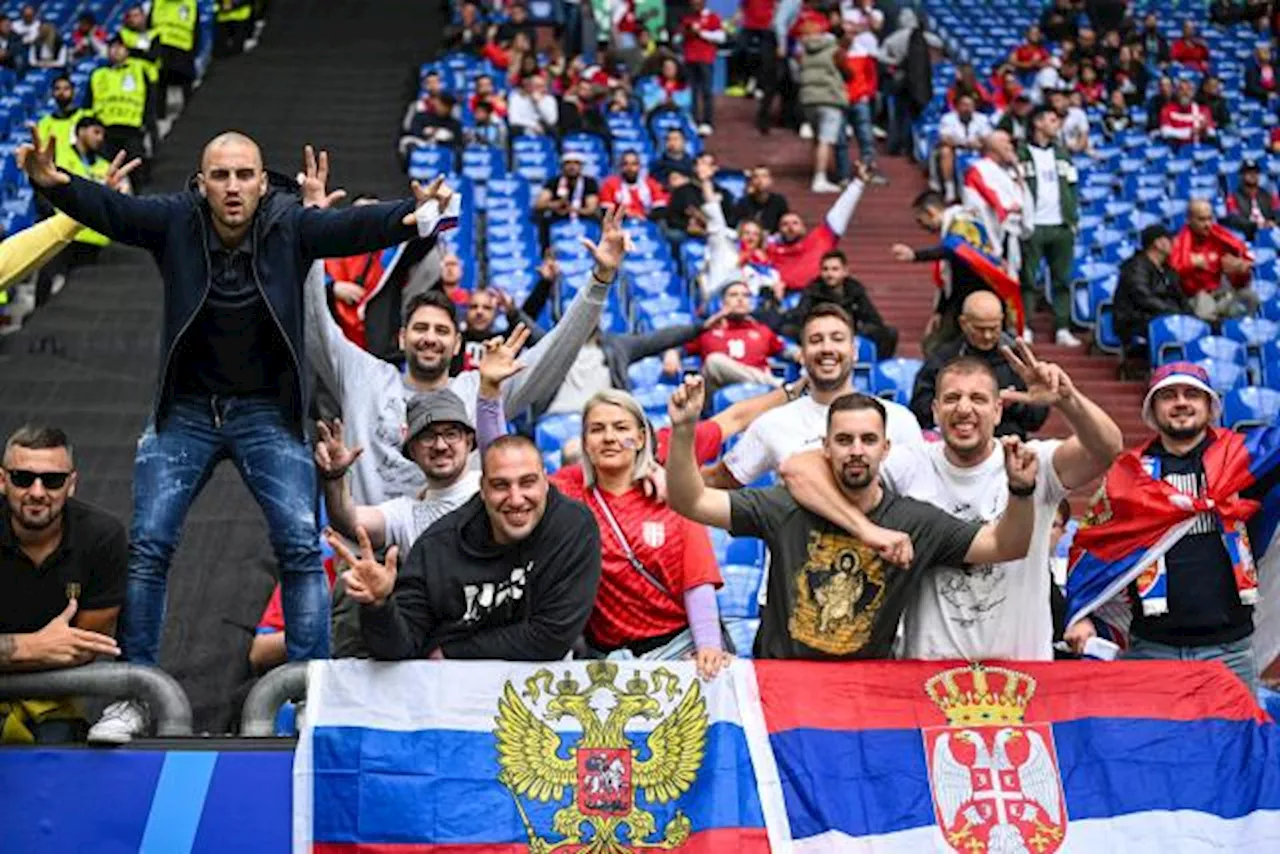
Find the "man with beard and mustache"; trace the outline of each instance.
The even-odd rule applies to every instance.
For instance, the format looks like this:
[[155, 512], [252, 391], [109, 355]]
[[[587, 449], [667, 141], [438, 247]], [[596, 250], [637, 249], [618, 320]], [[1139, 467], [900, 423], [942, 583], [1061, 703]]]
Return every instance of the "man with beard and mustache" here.
[[[115, 657], [119, 652], [114, 636], [117, 616], [123, 603], [128, 559], [128, 545], [124, 525], [104, 511], [75, 499], [76, 477], [72, 448], [65, 433], [59, 429], [27, 426], [16, 431], [6, 442], [0, 475], [5, 500], [0, 510], [0, 671], [46, 670], [81, 665], [100, 655]], [[68, 700], [0, 700], [0, 740], [51, 743], [82, 739], [87, 724]]]
[[[1038, 360], [1026, 343], [1017, 342], [1014, 349], [1000, 348], [1026, 391], [1002, 390], [988, 361], [965, 355], [944, 366], [938, 375], [932, 414], [944, 441], [892, 454], [882, 469], [886, 484], [895, 491], [935, 505], [960, 518], [980, 522], [999, 518], [1016, 494], [1007, 483], [996, 430], [1004, 404], [1029, 403], [1058, 408], [1075, 433], [1070, 439], [1033, 441], [1020, 446], [1038, 459], [1037, 473], [1025, 496], [1034, 511], [1029, 551], [1008, 562], [940, 563], [914, 594], [905, 617], [903, 657], [915, 659], [965, 659], [1052, 660], [1054, 635], [1050, 603], [1051, 578], [1048, 571], [1052, 529], [1058, 506], [1068, 493], [1098, 477], [1122, 450], [1122, 434], [1112, 418], [1079, 391], [1061, 366]], [[867, 516], [846, 497], [824, 461], [815, 452], [793, 457], [783, 468], [783, 477], [796, 502], [857, 536], [867, 530]]]
[[[1238, 521], [1227, 529], [1220, 514], [1232, 511], [1227, 499], [1213, 500], [1225, 478], [1237, 484], [1241, 481], [1228, 469], [1245, 465], [1253, 472], [1249, 486], [1228, 497], [1231, 502], [1267, 500], [1280, 478], [1280, 467], [1265, 465], [1274, 456], [1251, 451], [1241, 463], [1238, 449], [1226, 454], [1223, 449], [1241, 441], [1260, 450], [1274, 443], [1271, 426], [1241, 436], [1214, 426], [1221, 418], [1222, 404], [1203, 367], [1189, 362], [1175, 362], [1155, 370], [1143, 404], [1143, 420], [1157, 435], [1123, 455], [1107, 475], [1107, 487], [1122, 467], [1141, 469], [1148, 479], [1132, 488], [1156, 493], [1158, 503], [1168, 503], [1167, 486], [1189, 498], [1209, 498], [1208, 507], [1193, 515], [1191, 527], [1146, 571], [1159, 579], [1140, 588], [1137, 580], [1127, 586], [1130, 642], [1125, 658], [1146, 660], [1221, 661], [1256, 693], [1258, 678], [1252, 638], [1254, 631], [1253, 608], [1246, 594], [1257, 579], [1255, 565], [1267, 549], [1275, 515], [1264, 508], [1237, 507]], [[1078, 653], [1100, 627], [1087, 616], [1071, 624], [1065, 638]], [[1133, 502], [1109, 502], [1113, 525], [1135, 524]], [[1145, 594], [1152, 589], [1164, 593], [1158, 605]], [[1069, 607], [1074, 607], [1070, 580], [1068, 584]]]
[[706, 487], [698, 473], [693, 451], [694, 427], [705, 396], [700, 379], [694, 377], [674, 393], [668, 406], [673, 428], [667, 471], [670, 506], [687, 518], [727, 530], [734, 535], [764, 538], [771, 556], [767, 597], [754, 650], [755, 657], [771, 659], [873, 659], [890, 657], [899, 620], [932, 566], [994, 563], [1022, 558], [1030, 545], [1035, 510], [1033, 501], [1039, 465], [1038, 455], [1015, 439], [1004, 440], [1003, 467], [1011, 497], [998, 522], [966, 521], [887, 487], [880, 478], [881, 467], [892, 446], [885, 433], [886, 417], [882, 400], [856, 393], [842, 395], [830, 404], [822, 452], [842, 495], [880, 525], [907, 532], [914, 556], [906, 567], [891, 565], [873, 546], [801, 506], [784, 486], [730, 492]]
[[[821, 303], [814, 308], [802, 327], [800, 344], [803, 362], [810, 386], [810, 394], [763, 415], [751, 425], [731, 451], [707, 473], [707, 485], [718, 488], [735, 489], [753, 483], [765, 474], [773, 472], [791, 455], [820, 445], [826, 432], [828, 409], [832, 401], [853, 391], [852, 376], [854, 357], [852, 320], [844, 309], [832, 303]], [[891, 401], [884, 401], [888, 437], [896, 446], [905, 447], [922, 443], [920, 429], [914, 417], [906, 407]]]
[[[463, 344], [453, 302], [441, 291], [433, 290], [414, 296], [405, 308], [400, 340], [408, 364], [406, 373], [364, 351], [345, 337], [329, 311], [322, 275], [314, 269], [304, 288], [307, 305], [307, 353], [325, 385], [338, 397], [348, 440], [365, 450], [352, 466], [352, 495], [357, 504], [374, 505], [401, 495], [413, 495], [426, 484], [421, 470], [401, 453], [407, 400], [418, 392], [448, 387], [463, 401], [472, 420], [480, 373], [470, 369], [450, 378], [449, 365]], [[615, 210], [605, 217], [599, 244], [583, 239], [596, 261], [589, 285], [581, 288], [555, 328], [523, 355], [525, 370], [503, 384], [504, 411], [516, 413], [537, 401], [551, 398], [582, 347], [598, 327], [601, 310], [626, 252], [621, 210]], [[447, 210], [447, 199], [441, 199], [440, 210]]]
[[60, 75], [53, 80], [51, 91], [54, 103], [54, 109], [39, 119], [38, 129], [42, 138], [56, 140], [55, 161], [60, 168], [69, 169], [75, 156], [73, 149], [76, 126], [81, 117], [90, 114], [76, 103], [76, 88], [70, 78], [64, 75]]

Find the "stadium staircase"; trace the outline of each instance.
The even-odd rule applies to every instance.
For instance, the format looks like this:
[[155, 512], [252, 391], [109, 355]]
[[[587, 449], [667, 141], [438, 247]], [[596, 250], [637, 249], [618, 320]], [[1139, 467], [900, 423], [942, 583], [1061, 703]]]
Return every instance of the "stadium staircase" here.
[[[395, 156], [394, 140], [419, 60], [433, 51], [444, 22], [435, 4], [401, 0], [276, 0], [259, 47], [249, 55], [216, 62], [158, 153], [151, 192], [181, 189], [197, 165], [204, 142], [220, 131], [235, 127], [260, 141], [270, 166], [292, 176], [300, 167], [303, 143], [327, 147], [335, 160], [332, 186], [390, 196], [406, 194], [406, 181]], [[7, 432], [28, 419], [64, 426], [75, 441], [80, 480], [78, 496], [107, 508], [126, 521], [130, 518], [133, 451], [153, 398], [162, 304], [159, 276], [149, 256], [135, 250], [111, 246], [96, 266], [75, 271], [64, 291], [31, 317], [22, 331], [0, 342], [0, 428]], [[269, 545], [259, 511], [230, 465], [223, 465], [191, 511], [173, 567], [162, 663], [181, 681], [193, 703], [196, 730], [224, 731], [237, 709], [232, 696], [248, 675], [247, 648], [272, 585]]]
[[[931, 312], [935, 292], [930, 265], [897, 263], [890, 255], [890, 246], [899, 242], [918, 247], [931, 244], [933, 237], [919, 228], [910, 209], [911, 200], [927, 186], [921, 172], [903, 158], [882, 158], [880, 164], [890, 183], [886, 186], [868, 188], [840, 247], [849, 255], [852, 274], [862, 281], [887, 322], [897, 327], [900, 335], [898, 356], [920, 358], [920, 336]], [[835, 196], [812, 194], [809, 189], [812, 172], [810, 143], [785, 130], [761, 137], [754, 128], [755, 101], [721, 98], [717, 104], [717, 131], [708, 144], [722, 162], [742, 169], [758, 162], [769, 166], [775, 177], [775, 191], [783, 193], [811, 227], [822, 219]], [[1116, 380], [1116, 359], [1049, 343], [1053, 325], [1047, 314], [1037, 314], [1032, 322], [1039, 343], [1034, 348], [1041, 357], [1060, 363], [1086, 393], [1117, 420], [1128, 442], [1135, 442], [1146, 432], [1140, 420], [1141, 384]], [[1041, 436], [1064, 436], [1068, 429], [1056, 412], [1042, 431]]]

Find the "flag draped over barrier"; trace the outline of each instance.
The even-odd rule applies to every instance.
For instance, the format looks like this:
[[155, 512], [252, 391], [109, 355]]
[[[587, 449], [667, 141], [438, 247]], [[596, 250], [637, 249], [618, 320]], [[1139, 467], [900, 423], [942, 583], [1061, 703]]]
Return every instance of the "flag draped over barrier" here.
[[601, 852], [659, 849], [695, 852], [960, 852], [964, 854], [1149, 851], [1167, 854], [1198, 851], [1271, 852], [1280, 850], [1280, 737], [1237, 679], [1219, 664], [1147, 663], [972, 664], [937, 662], [822, 664], [742, 661], [712, 683], [698, 682], [689, 663], [372, 663], [343, 661], [311, 664], [308, 716], [294, 764], [295, 852]]

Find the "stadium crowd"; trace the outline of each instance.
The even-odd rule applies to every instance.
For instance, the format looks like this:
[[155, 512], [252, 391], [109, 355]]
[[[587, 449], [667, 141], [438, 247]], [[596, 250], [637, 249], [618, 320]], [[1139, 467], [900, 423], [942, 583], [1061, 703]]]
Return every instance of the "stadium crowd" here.
[[[249, 137], [224, 133], [205, 146], [195, 192], [141, 197], [118, 191], [145, 151], [150, 111], [127, 134], [57, 78], [54, 111], [17, 154], [30, 186], [63, 226], [151, 251], [164, 279], [167, 306], [155, 410], [137, 446], [131, 528], [76, 500], [72, 442], [56, 427], [25, 427], [7, 439], [0, 476], [7, 497], [0, 555], [0, 671], [67, 667], [105, 656], [156, 666], [168, 569], [189, 507], [220, 460], [231, 459], [267, 517], [280, 578], [249, 653], [256, 672], [301, 659], [689, 659], [711, 680], [732, 656], [815, 660], [1133, 658], [1222, 661], [1256, 692], [1260, 681], [1251, 645], [1257, 569], [1271, 532], [1258, 505], [1276, 483], [1274, 464], [1239, 482], [1236, 435], [1217, 426], [1241, 389], [1224, 385], [1205, 341], [1272, 320], [1258, 252], [1272, 244], [1277, 204], [1252, 156], [1167, 223], [1115, 212], [1139, 243], [1112, 267], [1106, 310], [1084, 319], [1073, 302], [1090, 291], [1095, 173], [1123, 182], [1106, 147], [1136, 128], [1169, 151], [1224, 152], [1233, 142], [1216, 57], [1190, 19], [1166, 42], [1167, 24], [1124, 3], [1054, 0], [989, 69], [958, 61], [951, 86], [935, 88], [935, 63], [962, 59], [962, 45], [931, 30], [926, 14], [873, 1], [748, 0], [726, 21], [699, 0], [649, 16], [632, 4], [570, 5], [555, 33], [518, 0], [502, 7], [462, 2], [393, 139], [412, 181], [411, 198], [338, 202], [326, 154], [307, 151], [296, 183], [276, 181]], [[933, 246], [892, 246], [897, 261], [932, 263], [939, 288], [926, 330], [898, 330], [884, 320], [839, 244], [866, 192], [888, 192], [883, 157], [915, 158], [931, 184], [909, 204]], [[1180, 534], [1146, 575], [1069, 614], [1058, 558], [1072, 512], [1067, 497], [1108, 477], [1086, 524], [1100, 529], [1173, 492], [1186, 495]], [[1029, 319], [1043, 301], [1054, 317], [1054, 346], [1081, 347], [1081, 328], [1106, 316], [1123, 358], [1150, 361], [1142, 418], [1152, 433], [1127, 450], [1117, 421], [1036, 348]], [[809, 224], [775, 188], [768, 165], [718, 163], [714, 101], [722, 73], [728, 97], [758, 97], [757, 132], [791, 131], [813, 142], [812, 193], [832, 196], [822, 221]], [[5, 738], [123, 743], [149, 729], [146, 704], [123, 697], [90, 728], [74, 701], [6, 702]], [[1276, 107], [1269, 47], [1258, 46], [1241, 95]], [[154, 82], [117, 35], [106, 41], [109, 61]], [[40, 225], [17, 236], [27, 271], [42, 262]], [[1263, 338], [1238, 344], [1241, 378], [1261, 363]], [[900, 342], [920, 340], [925, 361], [894, 359]], [[1066, 438], [1034, 438], [1056, 410]], [[82, 172], [87, 155], [104, 147], [116, 159]], [[1266, 444], [1279, 403], [1259, 417]], [[1117, 469], [1129, 485], [1108, 504]], [[78, 44], [101, 43], [90, 20]], [[1174, 338], [1182, 319], [1199, 332]]]

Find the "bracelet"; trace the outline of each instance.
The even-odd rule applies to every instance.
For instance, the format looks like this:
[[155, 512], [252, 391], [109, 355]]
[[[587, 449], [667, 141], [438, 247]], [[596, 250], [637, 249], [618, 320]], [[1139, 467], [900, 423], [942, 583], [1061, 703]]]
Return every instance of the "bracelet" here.
[[1015, 487], [1011, 482], [1008, 486], [1008, 490], [1011, 496], [1022, 498], [1028, 498], [1035, 494], [1035, 484], [1024, 487]]
[[788, 402], [793, 402], [801, 395], [797, 390], [797, 386], [799, 385], [799, 381], [794, 381], [783, 384], [782, 388]]
[[322, 480], [329, 481], [339, 481], [345, 478], [348, 469], [345, 469], [333, 474], [321, 472], [320, 475]]

